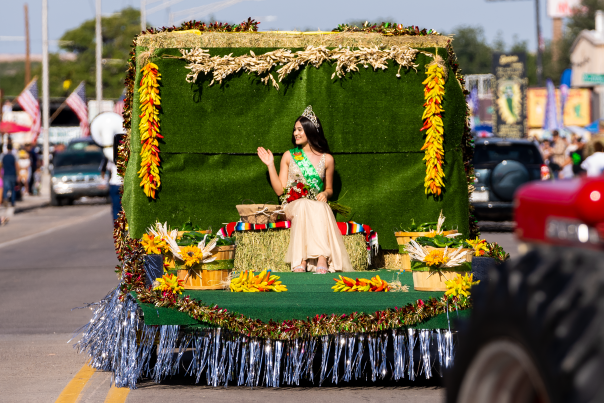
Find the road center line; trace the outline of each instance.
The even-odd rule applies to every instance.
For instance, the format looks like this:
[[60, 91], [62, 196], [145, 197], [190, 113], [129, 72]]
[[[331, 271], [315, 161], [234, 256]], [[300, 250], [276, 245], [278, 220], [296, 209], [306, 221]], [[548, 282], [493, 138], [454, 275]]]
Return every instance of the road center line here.
[[130, 389], [126, 387], [122, 388], [117, 388], [114, 383], [111, 387], [103, 403], [124, 403], [130, 391]]
[[107, 214], [111, 212], [107, 210], [103, 210], [89, 216], [83, 217], [80, 219], [71, 221], [61, 225], [50, 228], [46, 230], [9, 241], [0, 244], [0, 248], [20, 243], [24, 241], [28, 240], [44, 235], [51, 233], [66, 227], [99, 217], [99, 216]]
[[75, 403], [83, 389], [86, 384], [97, 370], [85, 364], [75, 376], [71, 380], [66, 386], [61, 393], [55, 402], [56, 403]]

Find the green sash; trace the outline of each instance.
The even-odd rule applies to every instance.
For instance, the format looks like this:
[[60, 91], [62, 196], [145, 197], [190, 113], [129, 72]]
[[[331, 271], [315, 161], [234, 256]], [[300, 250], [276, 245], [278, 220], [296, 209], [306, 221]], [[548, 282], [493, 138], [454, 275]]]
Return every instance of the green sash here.
[[306, 182], [306, 184], [317, 191], [317, 193], [322, 191], [324, 187], [323, 182], [313, 165], [306, 155], [303, 150], [299, 148], [289, 150], [290, 154], [302, 173]]

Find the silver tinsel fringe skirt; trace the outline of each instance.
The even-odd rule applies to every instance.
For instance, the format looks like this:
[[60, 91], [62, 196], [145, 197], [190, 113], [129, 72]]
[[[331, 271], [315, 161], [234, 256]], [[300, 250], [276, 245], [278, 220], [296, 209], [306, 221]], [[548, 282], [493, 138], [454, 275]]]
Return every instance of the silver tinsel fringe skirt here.
[[409, 379], [414, 381], [416, 376], [433, 377], [435, 373], [442, 376], [444, 370], [453, 364], [454, 347], [453, 334], [450, 330], [435, 330], [397, 329], [376, 333], [339, 334], [295, 339], [287, 341], [253, 338], [219, 329], [182, 329], [176, 325], [146, 326], [134, 298], [127, 294], [123, 301], [119, 300], [119, 287], [95, 305], [92, 320], [76, 332], [83, 335], [74, 346], [79, 352], [86, 352], [91, 359], [89, 365], [99, 370], [112, 371], [114, 385], [134, 389], [141, 378], [148, 377], [159, 383], [168, 376], [182, 374], [195, 377], [196, 384], [204, 378], [207, 385], [216, 386], [236, 385], [254, 387], [261, 386], [300, 385], [300, 380], [321, 386], [326, 380], [335, 384], [357, 380]]

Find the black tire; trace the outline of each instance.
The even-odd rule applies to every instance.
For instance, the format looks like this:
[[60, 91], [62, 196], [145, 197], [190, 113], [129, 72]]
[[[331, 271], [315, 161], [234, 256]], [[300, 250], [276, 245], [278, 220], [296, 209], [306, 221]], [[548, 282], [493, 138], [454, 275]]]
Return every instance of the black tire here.
[[604, 256], [602, 252], [565, 248], [541, 247], [514, 261], [508, 262], [491, 275], [489, 282], [474, 289], [474, 309], [468, 322], [462, 325], [459, 335], [459, 346], [452, 369], [446, 374], [447, 401], [464, 403], [475, 402], [604, 402]]

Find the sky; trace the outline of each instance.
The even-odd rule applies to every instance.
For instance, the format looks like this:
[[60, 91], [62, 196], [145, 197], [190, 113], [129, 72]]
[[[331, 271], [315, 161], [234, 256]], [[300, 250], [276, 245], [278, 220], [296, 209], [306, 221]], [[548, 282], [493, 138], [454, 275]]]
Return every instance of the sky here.
[[[234, 4], [212, 13], [216, 20], [237, 23], [251, 17], [261, 22], [259, 30], [300, 30], [308, 28], [329, 31], [339, 24], [352, 20], [368, 20], [372, 22], [391, 20], [407, 25], [416, 25], [422, 28], [430, 28], [440, 32], [449, 32], [459, 25], [482, 26], [488, 41], [492, 43], [499, 33], [509, 46], [515, 39], [526, 40], [531, 51], [536, 50], [535, 1], [439, 0], [305, 0], [301, 1], [283, 0], [229, 0]], [[41, 12], [42, 0], [2, 0], [0, 8], [0, 54], [25, 54], [24, 29], [24, 3], [29, 5], [31, 53], [40, 55], [42, 51]], [[58, 51], [57, 41], [65, 31], [76, 27], [86, 20], [94, 18], [95, 0], [48, 0], [50, 52]], [[154, 26], [168, 26], [170, 13], [177, 13], [215, 3], [221, 0], [145, 0], [154, 3], [146, 6], [148, 11], [159, 5], [171, 1], [171, 7], [148, 14], [147, 23]], [[129, 6], [140, 8], [142, 0], [102, 0], [102, 14], [109, 15]], [[542, 35], [545, 39], [552, 38], [552, 20], [546, 16], [546, 0], [538, 0], [540, 4]], [[204, 16], [197, 14], [186, 19], [204, 20]]]

